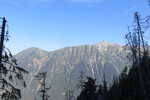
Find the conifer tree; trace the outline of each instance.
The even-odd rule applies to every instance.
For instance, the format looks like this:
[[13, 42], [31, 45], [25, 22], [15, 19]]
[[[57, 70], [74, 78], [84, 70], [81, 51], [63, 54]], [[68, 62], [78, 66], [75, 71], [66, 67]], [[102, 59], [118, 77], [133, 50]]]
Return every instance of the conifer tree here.
[[102, 96], [103, 100], [107, 100], [107, 96], [108, 90], [106, 79], [104, 74], [103, 79], [103, 89], [102, 87], [103, 91]]
[[38, 73], [35, 77], [35, 78], [37, 81], [38, 79], [41, 86], [41, 89], [38, 91], [40, 94], [42, 98], [42, 100], [47, 100], [49, 96], [47, 93], [48, 91], [51, 87], [48, 87], [47, 89], [46, 84], [46, 76], [47, 72], [45, 71], [46, 72]]
[[85, 83], [84, 81], [83, 88], [83, 89], [77, 99], [78, 100], [94, 100], [95, 98], [97, 85], [95, 85], [96, 83], [95, 82], [96, 80], [90, 77], [87, 77], [87, 81]]
[[5, 47], [5, 41], [6, 43], [9, 39], [8, 30], [5, 29], [9, 27], [6, 26], [7, 21], [6, 20], [4, 16], [4, 18], [0, 18], [1, 19], [2, 19], [1, 31], [0, 40], [0, 94], [1, 98], [0, 99], [5, 100], [17, 100], [21, 98], [21, 91], [18, 87], [19, 83], [23, 86], [26, 87], [26, 84], [24, 80], [24, 76], [23, 75], [29, 72], [24, 69], [18, 66], [17, 61], [13, 55], [11, 53], [9, 49]]
[[[148, 93], [147, 95], [146, 90], [145, 79], [143, 78], [147, 77], [142, 73], [146, 73], [148, 76], [150, 75], [149, 70], [149, 68], [147, 64], [148, 54], [148, 47], [147, 43], [144, 38], [145, 27], [142, 26], [146, 26], [145, 25], [139, 13], [137, 11], [134, 15], [134, 22], [135, 24], [133, 25], [133, 29], [132, 33], [129, 29], [129, 33], [126, 36], [127, 42], [127, 46], [130, 48], [131, 54], [130, 58], [132, 59], [132, 67], [129, 73], [129, 80], [132, 77], [131, 81], [132, 87], [131, 86], [133, 94], [132, 97], [133, 100], [138, 100], [136, 99], [141, 100], [147, 100]], [[143, 66], [142, 62], [145, 62], [145, 66]], [[147, 70], [144, 71], [145, 67]]]

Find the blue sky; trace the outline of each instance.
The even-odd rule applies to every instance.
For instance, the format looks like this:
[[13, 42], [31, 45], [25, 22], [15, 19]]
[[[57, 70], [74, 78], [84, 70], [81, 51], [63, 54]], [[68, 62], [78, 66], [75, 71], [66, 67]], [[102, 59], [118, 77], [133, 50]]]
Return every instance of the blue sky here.
[[133, 16], [135, 11], [137, 11], [144, 17], [149, 14], [150, 10], [147, 0], [0, 0], [0, 16], [5, 17], [8, 21], [9, 29], [10, 41], [5, 44], [11, 50], [14, 55], [24, 49], [31, 47], [37, 47], [45, 50], [50, 51], [58, 49], [69, 46], [74, 46], [88, 44], [94, 44], [106, 40], [113, 43], [124, 45], [125, 43], [124, 35], [127, 31], [127, 26], [133, 24]]

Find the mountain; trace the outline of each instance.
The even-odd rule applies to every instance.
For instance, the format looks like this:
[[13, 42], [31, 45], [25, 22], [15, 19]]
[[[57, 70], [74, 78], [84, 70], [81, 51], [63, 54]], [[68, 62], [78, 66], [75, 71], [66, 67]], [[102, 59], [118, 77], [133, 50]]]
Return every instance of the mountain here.
[[79, 93], [79, 89], [76, 86], [79, 80], [78, 79], [81, 72], [83, 72], [85, 76], [90, 76], [96, 79], [97, 84], [101, 83], [105, 74], [106, 80], [110, 85], [114, 77], [118, 76], [125, 66], [127, 66], [129, 62], [127, 58], [126, 59], [127, 53], [128, 52], [124, 50], [124, 47], [119, 45], [110, 43], [107, 41], [102, 41], [102, 42], [92, 45], [85, 45], [70, 47], [68, 47], [53, 51], [50, 52], [39, 49], [34, 47], [32, 48], [27, 49], [21, 52], [14, 56], [17, 58], [18, 64], [20, 66], [21, 66], [30, 72], [30, 74], [26, 76], [25, 75], [27, 82], [27, 86], [28, 87], [23, 90], [23, 95], [24, 93], [22, 100], [40, 100], [41, 98], [37, 92], [40, 87], [37, 80], [34, 79], [34, 76], [39, 72], [47, 71], [46, 85], [53, 87], [49, 91], [50, 99], [55, 100], [64, 100], [65, 96], [64, 95], [67, 90], [73, 90], [75, 96]]

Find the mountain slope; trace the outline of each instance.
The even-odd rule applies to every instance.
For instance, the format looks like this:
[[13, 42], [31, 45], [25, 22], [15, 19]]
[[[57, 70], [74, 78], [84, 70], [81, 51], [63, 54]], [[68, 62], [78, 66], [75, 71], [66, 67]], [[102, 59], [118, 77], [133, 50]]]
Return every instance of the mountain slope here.
[[16, 55], [17, 61], [18, 59], [18, 64], [28, 70], [30, 73], [26, 78], [28, 81], [28, 88], [23, 91], [26, 95], [25, 94], [25, 99], [23, 96], [23, 100], [33, 100], [41, 97], [37, 93], [38, 87], [38, 83], [35, 79], [34, 81], [34, 76], [39, 72], [47, 71], [47, 79], [46, 81], [47, 85], [52, 87], [52, 88], [49, 92], [49, 93], [51, 97], [50, 98], [54, 100], [62, 100], [65, 98], [63, 94], [66, 90], [73, 90], [76, 95], [78, 90], [77, 91], [76, 84], [77, 84], [79, 75], [81, 71], [83, 72], [85, 76], [90, 76], [97, 79], [97, 84], [101, 83], [103, 79], [104, 74], [108, 83], [111, 83], [114, 76], [118, 76], [123, 68], [127, 65], [128, 61], [126, 58], [126, 51], [124, 51], [123, 47], [116, 44], [113, 44], [106, 41], [104, 41], [93, 45], [85, 45], [72, 47], [68, 47], [54, 51], [50, 52], [46, 51], [36, 48], [30, 48], [23, 51]]

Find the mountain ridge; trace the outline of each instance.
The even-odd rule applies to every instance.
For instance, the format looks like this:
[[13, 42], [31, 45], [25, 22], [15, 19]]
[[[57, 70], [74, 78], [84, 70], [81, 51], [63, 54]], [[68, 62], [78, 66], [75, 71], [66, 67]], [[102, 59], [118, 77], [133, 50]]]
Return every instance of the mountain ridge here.
[[110, 43], [109, 41], [105, 40], [102, 41], [94, 44], [90, 44], [80, 45], [72, 46], [62, 47], [62, 48], [50, 51], [42, 49], [43, 48], [33, 47], [35, 46], [31, 47], [30, 47], [21, 51], [16, 54], [16, 55], [19, 54], [19, 53], [27, 50], [27, 51], [30, 50], [39, 50], [47, 52], [51, 52], [55, 51], [66, 48], [76, 47], [80, 46], [84, 46], [88, 45], [91, 46], [96, 45], [94, 46], [105, 45], [109, 46], [107, 45], [111, 46], [116, 45], [117, 46], [121, 46], [121, 47], [123, 46], [115, 43]]
[[48, 85], [52, 86], [52, 88], [49, 93], [53, 100], [64, 100], [62, 94], [63, 92], [64, 94], [65, 89], [70, 90], [74, 90], [75, 94], [76, 97], [78, 93], [76, 90], [76, 85], [78, 81], [78, 76], [82, 70], [85, 76], [90, 76], [97, 79], [97, 84], [101, 83], [103, 79], [103, 75], [107, 76], [106, 77], [106, 79], [110, 84], [112, 81], [114, 76], [118, 76], [123, 68], [127, 65], [128, 61], [126, 61], [126, 53], [123, 48], [124, 47], [104, 41], [102, 42], [92, 45], [84, 45], [68, 47], [63, 48], [53, 51], [46, 51], [35, 47], [26, 49], [14, 56], [17, 58], [18, 64], [30, 72], [29, 76], [27, 78], [26, 76], [27, 82], [27, 89], [24, 90], [25, 97], [23, 97], [23, 100], [32, 100], [36, 97], [39, 97], [37, 91], [37, 85], [38, 83], [34, 81], [34, 76], [39, 72], [47, 71], [47, 76], [48, 76], [46, 80], [48, 84]]

